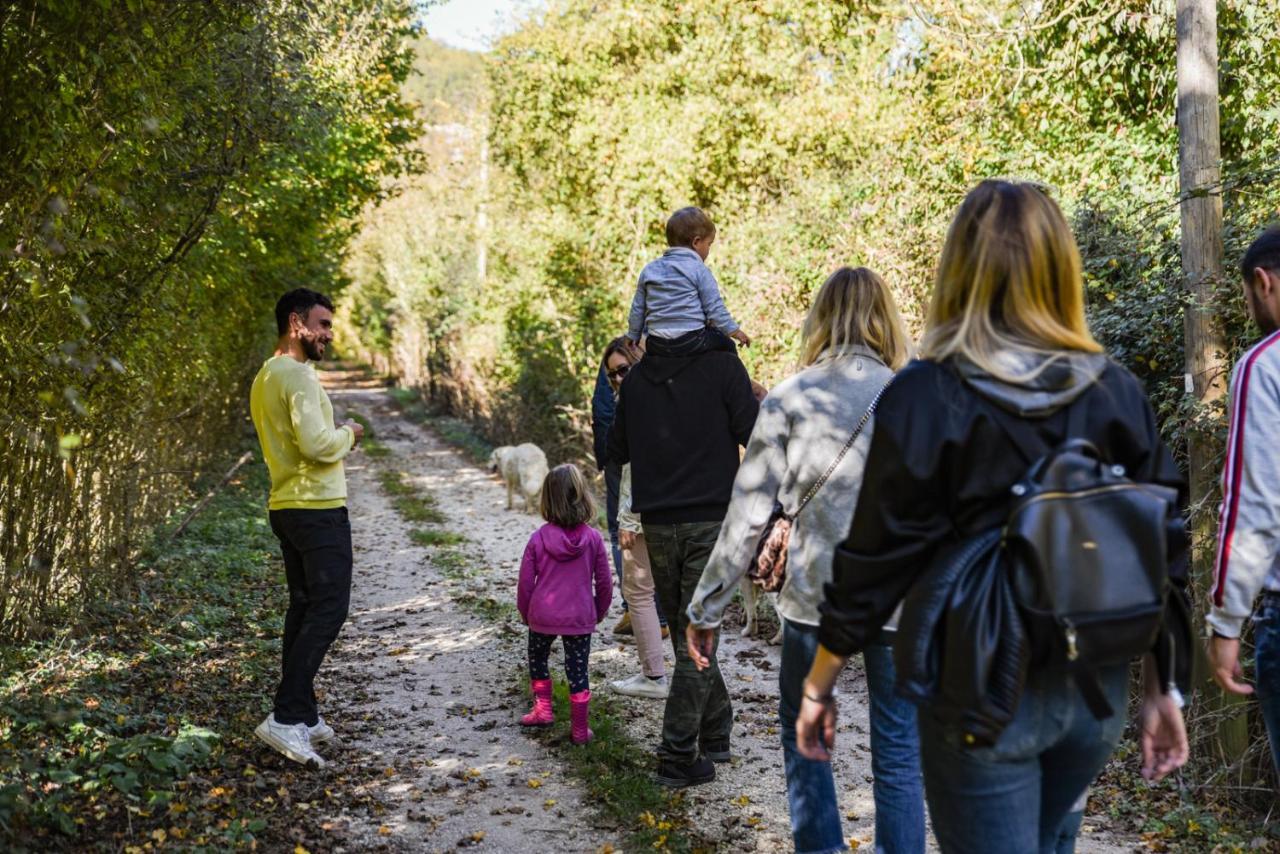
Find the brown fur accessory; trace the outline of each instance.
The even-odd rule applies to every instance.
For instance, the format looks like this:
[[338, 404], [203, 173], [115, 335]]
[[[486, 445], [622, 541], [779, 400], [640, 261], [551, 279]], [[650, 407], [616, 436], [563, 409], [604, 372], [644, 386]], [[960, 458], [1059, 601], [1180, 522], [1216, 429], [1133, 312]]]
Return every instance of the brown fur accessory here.
[[819, 478], [805, 495], [794, 513], [787, 514], [780, 503], [776, 504], [759, 541], [753, 561], [748, 571], [748, 577], [766, 592], [777, 592], [785, 585], [789, 543], [794, 521], [834, 472], [867, 424], [888, 384], [887, 382], [877, 393], [848, 440], [825, 473]]

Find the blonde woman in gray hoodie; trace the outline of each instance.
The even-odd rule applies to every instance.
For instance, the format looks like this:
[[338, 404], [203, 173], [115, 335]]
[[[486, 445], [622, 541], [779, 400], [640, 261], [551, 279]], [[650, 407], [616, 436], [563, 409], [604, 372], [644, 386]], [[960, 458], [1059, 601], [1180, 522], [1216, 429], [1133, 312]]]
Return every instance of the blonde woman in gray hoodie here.
[[[843, 267], [831, 275], [819, 291], [804, 325], [800, 371], [777, 385], [763, 402], [734, 485], [732, 499], [718, 540], [689, 607], [688, 645], [694, 662], [704, 667], [727, 605], [748, 570], [776, 503], [790, 514], [834, 462], [880, 391], [909, 357], [909, 342], [892, 295], [882, 278], [868, 269]], [[802, 684], [816, 652], [824, 584], [831, 580], [833, 549], [845, 537], [857, 500], [874, 422], [872, 418], [794, 523], [789, 546], [786, 581], [778, 596], [777, 609], [784, 622], [779, 711], [794, 843], [798, 852], [842, 851], [846, 844], [830, 764], [806, 759], [796, 751], [795, 722], [801, 703]], [[924, 811], [914, 707], [894, 696], [891, 646], [886, 642], [868, 649], [865, 660], [870, 694], [877, 851], [914, 852], [924, 850]]]

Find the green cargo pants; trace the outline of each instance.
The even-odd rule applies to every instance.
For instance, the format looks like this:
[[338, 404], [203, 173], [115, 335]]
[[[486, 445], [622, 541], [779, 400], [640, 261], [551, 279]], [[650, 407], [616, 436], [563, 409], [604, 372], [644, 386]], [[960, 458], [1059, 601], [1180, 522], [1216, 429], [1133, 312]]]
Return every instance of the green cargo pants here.
[[686, 632], [689, 622], [687, 609], [720, 532], [721, 522], [653, 524], [642, 523], [648, 548], [657, 599], [669, 622], [675, 655], [675, 664], [665, 708], [660, 755], [683, 765], [694, 761], [702, 748], [728, 751], [733, 719], [731, 702], [713, 650], [709, 668], [699, 672], [687, 652]]

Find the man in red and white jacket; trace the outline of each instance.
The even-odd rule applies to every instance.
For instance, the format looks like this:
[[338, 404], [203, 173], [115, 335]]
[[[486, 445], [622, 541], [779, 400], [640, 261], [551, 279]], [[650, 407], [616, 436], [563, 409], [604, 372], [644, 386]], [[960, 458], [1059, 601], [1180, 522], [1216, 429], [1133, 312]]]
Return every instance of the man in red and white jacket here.
[[[1258, 693], [1276, 764], [1280, 769], [1280, 227], [1272, 227], [1256, 239], [1242, 258], [1243, 290], [1249, 313], [1265, 335], [1234, 366], [1230, 395], [1230, 428], [1224, 466], [1219, 538], [1208, 622], [1212, 635], [1207, 645], [1215, 679], [1226, 691], [1243, 695]], [[1244, 681], [1239, 658], [1240, 633], [1251, 613], [1255, 621], [1256, 673], [1254, 685]], [[1260, 591], [1263, 596], [1255, 612], [1254, 605]]]

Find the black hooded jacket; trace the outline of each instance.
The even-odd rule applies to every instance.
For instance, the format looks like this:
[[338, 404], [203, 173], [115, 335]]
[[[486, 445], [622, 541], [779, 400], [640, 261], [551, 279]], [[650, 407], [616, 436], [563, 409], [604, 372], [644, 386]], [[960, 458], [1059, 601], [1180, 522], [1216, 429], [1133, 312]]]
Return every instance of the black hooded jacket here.
[[747, 444], [759, 409], [745, 368], [736, 353], [716, 350], [687, 356], [661, 355], [651, 341], [649, 353], [629, 372], [620, 389], [616, 412], [607, 441], [609, 460], [632, 466], [632, 508], [648, 524], [721, 521], [725, 516], [740, 458], [739, 447]]
[[[846, 655], [863, 650], [942, 549], [1003, 524], [1010, 506], [1010, 487], [1022, 477], [1029, 466], [999, 422], [1017, 418], [1030, 422], [1045, 441], [1046, 451], [1064, 438], [1069, 407], [1086, 406], [1083, 434], [1111, 462], [1123, 465], [1134, 480], [1176, 488], [1182, 507], [1186, 506], [1187, 484], [1160, 436], [1154, 415], [1141, 384], [1130, 372], [1100, 355], [1074, 354], [1049, 367], [1029, 385], [1011, 385], [970, 368], [923, 360], [913, 362], [897, 375], [879, 403], [861, 492], [848, 538], [837, 548], [820, 626], [820, 642], [834, 653]], [[1170, 575], [1175, 584], [1186, 584], [1186, 542], [1180, 551], [1170, 555]]]

